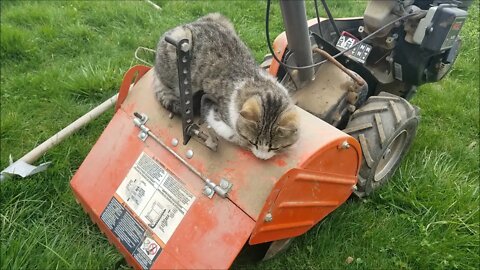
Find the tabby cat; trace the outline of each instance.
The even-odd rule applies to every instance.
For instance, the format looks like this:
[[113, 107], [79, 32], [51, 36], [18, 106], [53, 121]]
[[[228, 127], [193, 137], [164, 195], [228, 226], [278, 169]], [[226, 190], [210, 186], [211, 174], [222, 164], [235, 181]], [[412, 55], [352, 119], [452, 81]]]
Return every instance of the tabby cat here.
[[237, 35], [231, 22], [223, 16], [217, 13], [213, 13], [187, 24], [169, 30], [161, 37], [157, 47], [155, 63], [155, 91], [158, 100], [165, 108], [180, 115], [178, 81], [175, 47], [164, 40], [166, 34], [178, 40], [187, 38], [192, 46], [191, 72], [192, 92], [202, 91], [214, 101], [202, 107], [202, 114], [207, 122], [219, 136], [251, 150], [255, 156], [261, 159], [269, 159], [279, 151], [288, 147], [295, 143], [298, 138], [298, 122], [296, 109], [286, 89], [273, 77], [258, 67], [250, 51]]

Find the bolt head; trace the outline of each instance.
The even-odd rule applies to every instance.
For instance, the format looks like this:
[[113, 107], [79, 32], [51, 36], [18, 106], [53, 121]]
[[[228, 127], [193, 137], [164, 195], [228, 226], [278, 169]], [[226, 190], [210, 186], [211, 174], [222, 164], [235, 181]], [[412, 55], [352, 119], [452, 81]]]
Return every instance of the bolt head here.
[[187, 158], [191, 159], [192, 158], [194, 154], [193, 150], [189, 149], [188, 151], [187, 149], [186, 156]]
[[350, 113], [353, 113], [356, 109], [357, 108], [353, 105], [349, 105], [348, 104], [347, 109]]
[[204, 187], [203, 194], [207, 196], [208, 196], [212, 195], [213, 191], [210, 187]]
[[350, 148], [350, 144], [346, 141], [345, 141], [338, 147], [341, 149], [349, 149]]
[[220, 183], [220, 187], [224, 189], [227, 189], [229, 185], [228, 181], [224, 179], [221, 179]]
[[171, 142], [171, 143], [173, 146], [177, 146], [179, 142], [177, 138], [173, 138]]
[[180, 48], [183, 52], [188, 52], [190, 49], [190, 44], [188, 43], [183, 43]]
[[273, 217], [271, 213], [267, 213], [264, 219], [265, 222], [271, 222], [273, 219]]

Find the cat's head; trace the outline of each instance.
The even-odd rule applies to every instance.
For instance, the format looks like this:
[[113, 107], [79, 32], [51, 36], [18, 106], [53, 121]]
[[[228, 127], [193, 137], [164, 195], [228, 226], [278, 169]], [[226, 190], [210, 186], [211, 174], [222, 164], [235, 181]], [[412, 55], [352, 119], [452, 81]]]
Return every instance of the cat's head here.
[[294, 144], [298, 139], [298, 118], [295, 106], [290, 103], [285, 97], [280, 97], [273, 95], [268, 94], [264, 95], [255, 95], [247, 99], [242, 106], [239, 115], [236, 125], [236, 130], [244, 144], [250, 149], [255, 156], [261, 159], [268, 159], [272, 157], [280, 151]]

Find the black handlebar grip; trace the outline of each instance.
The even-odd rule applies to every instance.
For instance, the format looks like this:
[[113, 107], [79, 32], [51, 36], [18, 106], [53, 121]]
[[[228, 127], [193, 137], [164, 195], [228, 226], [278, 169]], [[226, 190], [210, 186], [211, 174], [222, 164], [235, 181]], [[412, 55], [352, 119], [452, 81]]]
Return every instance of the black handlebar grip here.
[[175, 46], [177, 46], [179, 41], [169, 36], [165, 36], [165, 41], [166, 41], [171, 44]]

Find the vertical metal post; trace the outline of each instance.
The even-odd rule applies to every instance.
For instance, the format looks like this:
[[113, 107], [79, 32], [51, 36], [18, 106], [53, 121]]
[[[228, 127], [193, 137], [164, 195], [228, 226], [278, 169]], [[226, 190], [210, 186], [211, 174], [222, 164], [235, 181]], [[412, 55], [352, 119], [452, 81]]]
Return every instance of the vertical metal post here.
[[183, 144], [186, 145], [192, 136], [190, 130], [194, 126], [193, 119], [193, 95], [191, 87], [190, 62], [191, 58], [190, 51], [190, 45], [188, 39], [175, 40], [169, 36], [165, 36], [165, 41], [175, 46], [177, 55], [177, 64], [179, 85], [180, 99], [180, 107], [182, 118]]
[[[280, 6], [287, 37], [289, 50], [293, 52], [294, 61], [297, 66], [305, 66], [313, 64], [311, 43], [310, 42], [305, 5], [304, 0], [280, 0]], [[299, 70], [299, 78], [302, 84], [308, 82], [313, 78], [314, 72], [313, 67], [308, 69], [303, 69]]]

